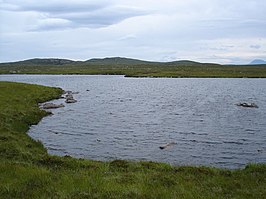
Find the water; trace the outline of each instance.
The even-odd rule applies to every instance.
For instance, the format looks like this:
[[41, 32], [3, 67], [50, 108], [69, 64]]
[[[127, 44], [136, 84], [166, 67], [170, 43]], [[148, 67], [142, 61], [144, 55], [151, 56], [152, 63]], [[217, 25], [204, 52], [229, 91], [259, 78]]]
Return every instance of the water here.
[[[69, 155], [77, 157], [99, 160], [125, 159], [134, 160], [147, 160], [171, 163], [175, 165], [202, 165], [226, 168], [241, 168], [250, 162], [266, 163], [266, 79], [172, 79], [162, 78], [158, 79], [148, 78], [138, 79], [119, 76], [90, 76], [68, 75], [1, 75], [0, 80], [16, 81], [37, 84], [60, 87], [66, 90], [77, 91], [81, 93], [73, 96], [79, 101], [74, 104], [68, 104], [63, 108], [52, 111], [54, 115], [46, 117], [37, 125], [31, 127], [29, 135], [37, 140], [41, 140], [48, 149], [49, 153], [59, 155]], [[235, 106], [239, 102], [255, 102], [260, 108], [246, 108]], [[159, 149], [160, 146], [170, 142], [178, 143], [164, 150]], [[61, 100], [54, 101], [60, 103], [65, 101]]]

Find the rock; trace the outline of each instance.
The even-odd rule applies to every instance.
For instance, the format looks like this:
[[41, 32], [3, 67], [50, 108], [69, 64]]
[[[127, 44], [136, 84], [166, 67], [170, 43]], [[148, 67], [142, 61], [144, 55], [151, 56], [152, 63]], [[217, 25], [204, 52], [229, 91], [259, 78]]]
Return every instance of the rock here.
[[66, 103], [74, 103], [78, 101], [74, 99], [73, 95], [75, 94], [79, 94], [79, 92], [67, 91], [66, 92], [65, 90], [64, 95], [66, 95], [61, 97], [66, 99], [65, 102]]
[[65, 96], [66, 100], [65, 102], [68, 103], [74, 103], [78, 101], [76, 100], [75, 100], [72, 94], [68, 94]]
[[235, 104], [238, 106], [250, 108], [258, 108], [258, 106], [254, 103], [247, 103], [243, 102], [245, 103], [241, 103]]
[[45, 109], [54, 109], [64, 107], [64, 105], [62, 104], [57, 105], [59, 104], [48, 103], [46, 103], [42, 105], [42, 108]]
[[79, 94], [79, 92], [68, 91], [64, 91], [64, 94]]
[[67, 98], [65, 102], [68, 103], [76, 103], [78, 101], [74, 99]]
[[74, 98], [72, 94], [68, 94], [64, 97], [67, 99], [74, 99]]
[[167, 148], [176, 144], [175, 142], [171, 142], [169, 143], [168, 143], [159, 147], [161, 150], [162, 148], [162, 150]]

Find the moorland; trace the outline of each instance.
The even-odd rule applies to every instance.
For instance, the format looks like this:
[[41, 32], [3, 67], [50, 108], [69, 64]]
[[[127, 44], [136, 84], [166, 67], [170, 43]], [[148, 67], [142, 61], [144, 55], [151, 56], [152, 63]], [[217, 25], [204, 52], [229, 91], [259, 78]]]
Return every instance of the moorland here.
[[188, 61], [158, 62], [143, 61], [141, 60], [117, 57], [111, 57], [113, 58], [96, 59], [92, 59], [85, 61], [75, 61], [64, 59], [31, 59], [23, 61], [4, 63], [0, 63], [0, 74], [76, 74], [99, 75], [124, 75], [127, 77], [169, 77], [173, 78], [188, 77], [198, 78], [196, 77], [209, 78], [266, 78], [266, 64], [254, 65], [223, 65], [211, 63], [201, 63], [192, 61]]

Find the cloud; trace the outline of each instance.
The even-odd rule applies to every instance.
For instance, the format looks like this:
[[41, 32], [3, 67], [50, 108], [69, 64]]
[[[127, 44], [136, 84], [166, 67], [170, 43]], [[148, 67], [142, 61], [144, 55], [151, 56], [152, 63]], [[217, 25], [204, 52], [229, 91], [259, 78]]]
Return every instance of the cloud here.
[[250, 45], [250, 48], [255, 49], [260, 49], [262, 47], [259, 45]]
[[47, 19], [39, 20], [38, 23], [29, 30], [33, 31], [37, 31], [46, 30], [44, 31], [51, 30], [57, 30], [64, 29], [68, 28], [72, 26], [72, 22], [68, 20], [59, 18], [45, 18]]
[[59, 14], [55, 14], [54, 16], [57, 17], [71, 21], [75, 24], [78, 25], [85, 27], [102, 27], [107, 26], [118, 23], [124, 20], [132, 17], [139, 16], [147, 14], [146, 12], [141, 10], [137, 8], [133, 8], [121, 6], [109, 6], [111, 7], [107, 7], [91, 12], [75, 12]]
[[138, 37], [134, 34], [129, 34], [124, 36], [123, 36], [118, 39], [120, 41], [124, 41], [133, 40], [137, 38]]
[[0, 0], [0, 61], [10, 61], [16, 59], [24, 59], [32, 57], [64, 57], [72, 59], [86, 59], [94, 57], [121, 56], [157, 61], [164, 60], [188, 59], [205, 62], [234, 63], [247, 63], [254, 58], [260, 58], [265, 59], [266, 37], [266, 0], [247, 1], [235, 0], [198, 0], [166, 0], [162, 1], [146, 0], [41, 0]]
[[124, 20], [132, 17], [144, 15], [148, 14], [148, 12], [142, 9], [135, 7], [131, 7], [112, 4], [112, 1], [97, 1], [71, 0], [63, 2], [58, 0], [52, 0], [40, 3], [39, 1], [26, 0], [25, 2], [21, 3], [15, 0], [9, 1], [3, 1], [5, 2], [0, 8], [2, 10], [14, 12], [34, 12], [38, 13], [42, 16], [34, 27], [29, 30], [34, 31], [40, 31], [57, 29], [72, 28], [86, 27], [91, 28], [95, 28], [104, 27], [118, 23]]
[[22, 2], [18, 0], [4, 0], [1, 9], [7, 10], [18, 11], [32, 11], [46, 13], [51, 13], [53, 14], [70, 12], [91, 11], [103, 8], [111, 4], [106, 0], [97, 1], [95, 0], [86, 1], [84, 0], [66, 0], [68, 1], [56, 0], [43, 1], [35, 0], [25, 0]]

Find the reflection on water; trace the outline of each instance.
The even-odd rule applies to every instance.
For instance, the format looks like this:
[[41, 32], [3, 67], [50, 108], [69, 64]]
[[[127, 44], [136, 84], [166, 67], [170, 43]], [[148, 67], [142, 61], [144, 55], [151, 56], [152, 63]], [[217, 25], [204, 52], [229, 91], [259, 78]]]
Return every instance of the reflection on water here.
[[[100, 160], [126, 159], [141, 160], [148, 160], [166, 162], [177, 165], [204, 165], [231, 168], [239, 168], [250, 162], [266, 162], [266, 124], [265, 120], [266, 110], [266, 79], [155, 79], [149, 78], [137, 79], [120, 76], [103, 76], [53, 75], [2, 75], [0, 80], [18, 81], [60, 87], [66, 90], [81, 92], [74, 97], [79, 101], [74, 104], [68, 104], [63, 108], [54, 110], [54, 115], [45, 118], [37, 125], [30, 129], [29, 134], [35, 139], [42, 141], [50, 153], [58, 155], [69, 155], [77, 157]], [[259, 107], [258, 109], [238, 107], [234, 104], [239, 102], [255, 102]], [[159, 146], [175, 141], [176, 144], [164, 150], [160, 150]], [[64, 103], [63, 98], [57, 102]]]

